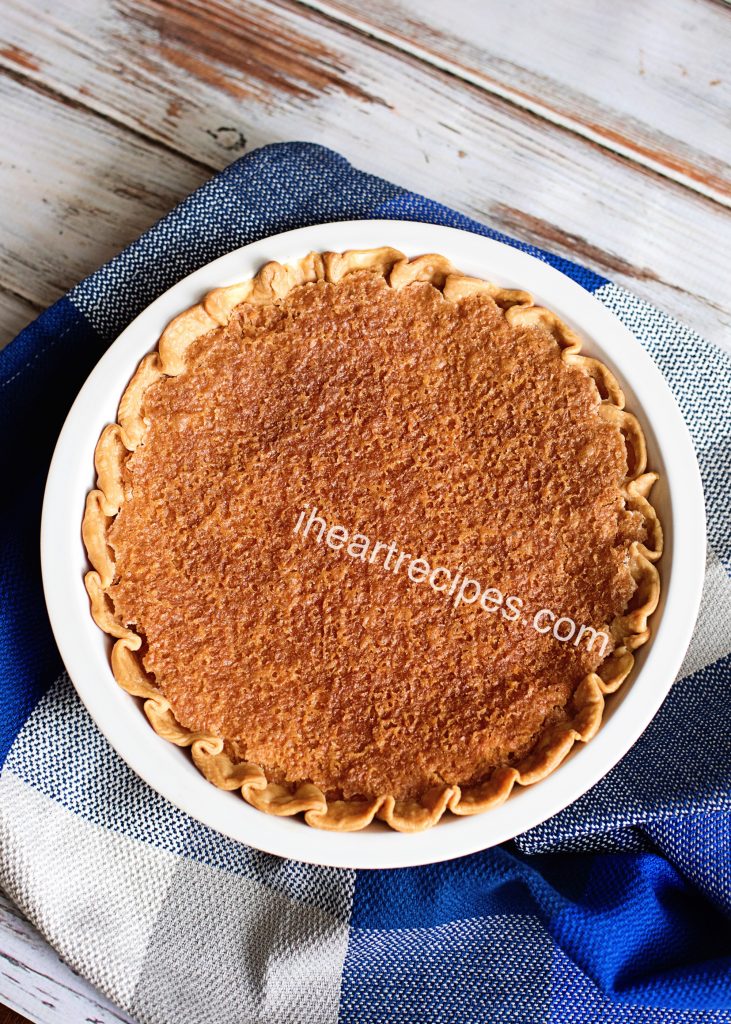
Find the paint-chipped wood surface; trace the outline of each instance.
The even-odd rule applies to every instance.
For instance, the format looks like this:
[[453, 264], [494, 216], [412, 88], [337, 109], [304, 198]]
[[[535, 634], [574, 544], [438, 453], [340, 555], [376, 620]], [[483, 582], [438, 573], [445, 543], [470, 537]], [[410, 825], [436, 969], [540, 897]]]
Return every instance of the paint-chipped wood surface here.
[[[260, 144], [292, 138], [330, 145], [361, 167], [434, 197], [494, 227], [579, 260], [630, 288], [720, 344], [729, 344], [731, 259], [729, 154], [731, 150], [731, 10], [720, 0], [559, 0], [551, 5], [519, 0], [265, 0], [0, 0], [0, 202], [0, 344], [6, 343], [47, 305], [134, 238], [213, 172]], [[0, 999], [38, 1021], [126, 1020], [63, 965], [20, 914], [0, 902]]]
[[653, 1], [643, 21], [630, 0], [611, 5], [613, 30], [607, 31], [604, 0], [568, 3], [563, 17], [535, 16], [529, 32], [504, 32], [507, 8], [520, 24], [529, 19], [528, 4], [454, 2], [400, 3], [352, 4], [209, 0], [48, 0], [47, 7], [24, 0], [3, 0], [0, 57], [4, 95], [0, 110], [6, 147], [0, 166], [1, 191], [22, 201], [9, 203], [0, 247], [0, 330], [5, 341], [28, 319], [27, 307], [43, 306], [111, 255], [211, 172], [261, 143], [296, 137], [335, 146], [357, 165], [429, 194], [495, 226], [585, 262], [631, 288], [717, 341], [723, 340], [731, 318], [728, 282], [730, 259], [728, 216], [722, 205], [731, 177], [721, 158], [729, 149], [728, 107], [731, 16], [724, 5], [708, 0], [674, 0], [666, 17]]
[[559, 4], [538, 4], [531, 0], [489, 4], [489, 13], [479, 1], [454, 6], [441, 0], [420, 0], [419, 6], [394, 0], [373, 0], [367, 5], [355, 0], [305, 0], [311, 6], [443, 68], [580, 135], [722, 202], [731, 203], [731, 183], [728, 176], [729, 136], [718, 125], [728, 124], [731, 89], [731, 49], [728, 45], [728, 12], [722, 4], [681, 0], [644, 0], [639, 4], [564, 0]]

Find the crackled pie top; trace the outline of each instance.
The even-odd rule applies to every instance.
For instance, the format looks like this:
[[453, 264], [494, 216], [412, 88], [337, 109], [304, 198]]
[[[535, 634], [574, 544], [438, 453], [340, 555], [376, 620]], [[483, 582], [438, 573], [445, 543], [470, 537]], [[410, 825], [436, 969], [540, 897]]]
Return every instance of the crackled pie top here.
[[604, 663], [598, 645], [574, 645], [471, 603], [458, 606], [431, 586], [331, 547], [294, 527], [306, 506], [328, 522], [455, 571], [521, 599], [529, 619], [542, 607], [609, 634], [605, 657], [625, 642], [625, 614], [639, 584], [630, 553], [649, 538], [641, 497], [628, 502], [626, 482], [638, 468], [624, 422], [606, 414], [606, 383], [589, 365], [566, 360], [550, 318], [514, 317], [479, 289], [448, 302], [441, 289], [417, 280], [397, 290], [384, 275], [364, 268], [341, 278], [299, 284], [273, 303], [236, 305], [226, 325], [207, 330], [187, 348], [184, 369], [176, 376], [158, 376], [141, 398], [145, 437], [124, 459], [121, 471], [123, 498], [106, 534], [115, 569], [105, 590], [115, 619], [142, 638], [141, 663], [185, 730], [219, 738], [230, 761], [257, 764], [271, 784], [313, 783], [329, 801], [390, 795], [401, 801], [440, 787], [481, 783], [496, 767], [519, 765], [542, 740], [573, 720], [577, 686]]

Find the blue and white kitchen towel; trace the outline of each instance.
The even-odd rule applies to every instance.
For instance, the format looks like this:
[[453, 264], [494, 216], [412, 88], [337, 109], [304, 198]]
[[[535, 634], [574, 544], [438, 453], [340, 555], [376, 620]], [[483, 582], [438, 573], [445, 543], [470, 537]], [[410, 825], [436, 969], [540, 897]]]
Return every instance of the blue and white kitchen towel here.
[[[242, 158], [207, 183], [130, 247], [60, 300], [0, 354], [0, 412], [3, 493], [0, 520], [0, 883], [69, 963], [144, 1024], [385, 1022], [731, 1022], [731, 606], [730, 453], [731, 367], [727, 356], [681, 325], [591, 271], [503, 236], [421, 196], [354, 169], [340, 155], [317, 146], [293, 143], [266, 147]], [[699, 626], [680, 675], [657, 717], [634, 748], [608, 776], [571, 807], [509, 844], [456, 861], [417, 869], [372, 872], [319, 868], [257, 852], [203, 827], [153, 793], [119, 759], [93, 725], [62, 669], [45, 614], [38, 563], [39, 518], [44, 482], [54, 442], [71, 401], [91, 368], [121, 329], [158, 294], [199, 266], [245, 243], [305, 224], [356, 218], [415, 219], [458, 227], [515, 244], [559, 268], [612, 309], [650, 352], [673, 389], [695, 441], [708, 505], [710, 554]]]

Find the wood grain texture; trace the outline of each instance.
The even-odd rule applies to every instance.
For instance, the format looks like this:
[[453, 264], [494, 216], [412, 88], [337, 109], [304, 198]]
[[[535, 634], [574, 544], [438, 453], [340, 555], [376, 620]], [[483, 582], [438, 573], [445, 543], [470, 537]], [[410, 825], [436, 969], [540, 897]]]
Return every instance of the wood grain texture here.
[[478, 0], [455, 6], [439, 0], [422, 0], [416, 12], [412, 4], [388, 0], [373, 0], [367, 6], [354, 0], [302, 0], [309, 6], [441, 67], [551, 121], [722, 202], [731, 205], [731, 121], [731, 15], [722, 5], [700, 0], [645, 0], [641, 5], [623, 0], [610, 4], [603, 0], [565, 0], [559, 5], [522, 0], [486, 5]]
[[208, 171], [155, 145], [44, 90], [6, 75], [0, 77], [0, 122], [5, 140], [0, 168], [0, 195], [17, 195], [18, 201], [5, 204], [0, 242], [0, 288], [5, 294], [0, 311], [10, 313], [10, 323], [2, 321], [6, 341], [16, 327], [24, 306], [32, 311], [29, 319], [136, 237], [208, 176]]
[[[299, 138], [334, 146], [361, 167], [428, 194], [502, 230], [583, 261], [648, 298], [719, 342], [731, 320], [727, 282], [731, 256], [730, 230], [716, 203], [487, 91], [299, 5], [286, 2], [204, 0], [117, 0], [112, 4], [91, 4], [86, 0], [60, 0], [41, 17], [22, 0], [5, 0], [1, 64], [21, 91], [11, 91], [2, 109], [4, 138], [15, 140], [8, 186], [24, 175], [38, 201], [13, 213], [9, 244], [0, 255], [0, 285], [42, 304], [121, 245], [204, 176], [201, 165], [216, 170], [247, 149], [278, 139]], [[55, 174], [44, 172], [50, 158]], [[50, 211], [36, 222], [44, 204]]]
[[130, 1024], [136, 1023], [111, 1003], [59, 958], [33, 926], [0, 891], [0, 1001], [28, 1020], [41, 1024], [52, 1022], [59, 1024]]

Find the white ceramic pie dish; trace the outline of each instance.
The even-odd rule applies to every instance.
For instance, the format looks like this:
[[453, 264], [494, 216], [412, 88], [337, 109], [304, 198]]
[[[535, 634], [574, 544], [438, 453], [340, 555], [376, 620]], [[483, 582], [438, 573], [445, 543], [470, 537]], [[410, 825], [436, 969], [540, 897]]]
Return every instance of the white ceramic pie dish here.
[[[281, 234], [231, 252], [185, 278], [156, 300], [119, 337], [95, 367], [70, 410], [52, 460], [45, 493], [41, 534], [43, 582], [52, 627], [67, 671], [92, 718], [119, 754], [149, 785], [193, 817], [232, 838], [280, 856], [327, 865], [360, 868], [412, 866], [457, 857], [498, 844], [542, 822], [578, 798], [609, 771], [638, 738], [656, 712], [675, 678], [691, 636], [701, 596], [705, 558], [705, 518], [701, 481], [690, 437], [667, 384], [647, 354], [619, 320], [579, 285], [538, 259], [498, 242], [452, 228], [398, 221], [354, 221], [313, 226]], [[115, 420], [119, 397], [142, 356], [154, 348], [166, 323], [213, 288], [248, 278], [268, 260], [292, 261], [312, 250], [341, 250], [392, 245], [410, 256], [439, 251], [466, 273], [532, 292], [536, 301], [555, 311], [586, 340], [584, 351], [603, 360], [617, 376], [625, 392], [628, 410], [638, 415], [647, 437], [648, 466], [661, 474], [651, 497], [665, 529], [665, 550], [659, 566], [662, 582], [661, 602], [651, 621], [653, 637], [639, 652], [632, 676], [607, 702], [603, 725], [588, 745], [576, 745], [562, 766], [533, 787], [517, 787], [503, 806], [471, 818], [446, 815], [436, 827], [416, 834], [400, 834], [378, 823], [356, 833], [326, 832], [310, 828], [299, 818], [278, 818], [255, 810], [237, 794], [215, 789], [194, 767], [188, 753], [155, 735], [137, 702], [115, 682], [109, 663], [110, 639], [93, 623], [82, 579], [88, 565], [79, 530], [87, 491], [94, 486], [93, 452], [102, 427]]]

